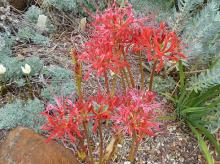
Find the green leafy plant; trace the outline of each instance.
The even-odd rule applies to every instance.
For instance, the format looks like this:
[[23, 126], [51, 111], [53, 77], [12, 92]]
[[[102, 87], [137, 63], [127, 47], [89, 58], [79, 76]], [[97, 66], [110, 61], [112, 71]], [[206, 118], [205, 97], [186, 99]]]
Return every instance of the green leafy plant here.
[[20, 39], [24, 42], [31, 42], [31, 41], [36, 44], [38, 44], [47, 45], [49, 42], [49, 38], [45, 36], [44, 36], [38, 32], [33, 28], [29, 26], [24, 27], [26, 26], [19, 28], [18, 30], [18, 34], [17, 34]]
[[57, 0], [44, 0], [43, 3], [43, 5], [48, 6], [52, 6], [62, 11], [75, 11], [73, 10], [77, 11], [77, 5], [76, 0], [61, 0], [63, 1]]
[[35, 99], [33, 100], [28, 100], [27, 102], [20, 100], [15, 100], [13, 103], [5, 105], [3, 108], [0, 108], [0, 129], [4, 129], [8, 130], [14, 128], [18, 126], [24, 126], [33, 129], [38, 132], [40, 132], [40, 128], [44, 123], [45, 119], [41, 116], [38, 114], [44, 110], [44, 105], [39, 99]]
[[27, 21], [28, 19], [28, 21], [36, 24], [38, 19], [39, 15], [43, 14], [43, 11], [38, 7], [34, 5], [32, 5], [32, 6], [28, 8], [29, 9], [25, 12], [24, 16]]
[[210, 164], [214, 163], [207, 144], [203, 138], [203, 134], [215, 148], [219, 156], [220, 153], [220, 146], [218, 142], [214, 136], [210, 133], [206, 127], [208, 123], [203, 119], [205, 117], [212, 112], [217, 109], [220, 104], [220, 84], [219, 77], [215, 76], [212, 78], [214, 72], [218, 70], [219, 68], [214, 67], [209, 70], [205, 73], [200, 74], [199, 76], [195, 78], [189, 83], [189, 87], [187, 89], [185, 82], [185, 76], [183, 70], [183, 66], [180, 61], [179, 67], [180, 77], [180, 93], [175, 101], [176, 105], [176, 113], [179, 119], [185, 122], [190, 128], [197, 139], [201, 149], [208, 163]]
[[75, 86], [74, 82], [73, 75], [72, 71], [69, 70], [61, 67], [55, 66], [51, 66], [49, 67], [45, 67], [42, 72], [42, 74], [49, 80], [45, 80], [47, 84], [45, 86], [41, 92], [41, 97], [51, 102], [55, 99], [52, 98], [55, 96], [61, 95], [65, 97], [69, 95], [75, 95]]

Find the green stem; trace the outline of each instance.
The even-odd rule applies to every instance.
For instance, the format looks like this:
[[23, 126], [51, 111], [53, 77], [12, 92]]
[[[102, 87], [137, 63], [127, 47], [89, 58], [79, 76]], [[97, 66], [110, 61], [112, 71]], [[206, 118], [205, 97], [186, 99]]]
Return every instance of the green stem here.
[[94, 161], [92, 153], [92, 148], [90, 144], [90, 140], [88, 132], [87, 124], [84, 120], [83, 125], [85, 132], [85, 134], [87, 142], [89, 152], [89, 156], [91, 164], [94, 164]]
[[30, 98], [34, 98], [34, 95], [31, 83], [30, 84], [30, 80], [28, 76], [26, 76], [26, 80], [28, 88], [30, 94]]
[[127, 83], [129, 88], [130, 88], [131, 84], [130, 86], [130, 80], [129, 82], [128, 76], [126, 70], [127, 69], [122, 69], [123, 75], [125, 76], [123, 76], [125, 79]]
[[[127, 69], [130, 80], [132, 88], [135, 88], [135, 84], [133, 76], [131, 70], [129, 66], [126, 67]], [[124, 61], [126, 62], [127, 60], [125, 55], [123, 52]]]
[[141, 90], [145, 89], [144, 88], [144, 74], [143, 67], [142, 63], [143, 63], [141, 55], [141, 52], [138, 53], [139, 59], [139, 68], [141, 76]]
[[154, 76], [156, 69], [157, 61], [154, 61], [153, 65], [150, 76], [149, 89], [149, 91], [152, 91], [153, 86]]
[[180, 83], [180, 93], [183, 93], [185, 85], [185, 81], [184, 83], [185, 79], [185, 74], [184, 73], [182, 61], [180, 59], [179, 64], [179, 69]]
[[121, 79], [122, 87], [125, 94], [126, 91], [126, 86], [124, 76], [123, 71], [121, 71]]
[[107, 72], [104, 73], [105, 82], [105, 86], [107, 90], [107, 93], [110, 93], [109, 83], [108, 79]]
[[113, 77], [112, 88], [111, 92], [111, 96], [114, 96], [115, 94], [116, 85], [117, 75], [114, 75]]
[[99, 121], [99, 129], [98, 127], [99, 131], [100, 143], [99, 148], [100, 152], [99, 156], [100, 154], [99, 160], [99, 164], [102, 164], [103, 160], [103, 142], [102, 129], [101, 121]]
[[138, 144], [136, 142], [137, 136], [135, 132], [134, 133], [134, 134], [132, 138], [132, 144], [130, 150], [129, 157], [129, 161], [133, 163], [135, 159], [136, 152], [138, 147]]
[[135, 88], [135, 84], [134, 80], [130, 67], [127, 67], [128, 72], [130, 79], [132, 88]]
[[[116, 152], [117, 146], [119, 142], [120, 144], [121, 137], [122, 137], [120, 133], [116, 134], [115, 135], [112, 139], [113, 141], [113, 146], [110, 153], [108, 157], [107, 156], [106, 164], [110, 164], [110, 162], [113, 156]], [[112, 140], [110, 143], [111, 145]]]

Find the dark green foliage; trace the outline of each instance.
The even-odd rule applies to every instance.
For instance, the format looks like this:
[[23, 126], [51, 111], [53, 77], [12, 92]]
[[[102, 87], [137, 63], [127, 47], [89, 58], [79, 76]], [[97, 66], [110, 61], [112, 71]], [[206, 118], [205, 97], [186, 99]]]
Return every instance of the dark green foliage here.
[[0, 129], [4, 129], [8, 130], [14, 128], [18, 126], [22, 126], [27, 127], [33, 129], [38, 132], [40, 131], [40, 127], [44, 124], [44, 119], [40, 114], [44, 109], [44, 105], [40, 100], [36, 99], [32, 100], [28, 100], [27, 102], [25, 102], [21, 100], [17, 100], [11, 104], [8, 104], [6, 105], [2, 108], [0, 108]]
[[[207, 74], [203, 74], [198, 77], [202, 82], [199, 82], [197, 86], [191, 87], [196, 89], [187, 90], [186, 88], [186, 84], [182, 83], [180, 90], [180, 92], [178, 96], [174, 102], [176, 103], [176, 113], [179, 119], [184, 121], [190, 128], [194, 134], [197, 138], [201, 149], [203, 152], [206, 159], [209, 164], [213, 164], [212, 160], [211, 155], [208, 149], [208, 147], [204, 140], [202, 139], [202, 135], [204, 135], [214, 146], [219, 156], [220, 154], [220, 146], [218, 142], [214, 137], [206, 128], [206, 127], [211, 125], [210, 122], [207, 122], [207, 116], [210, 116], [211, 113], [216, 112], [220, 104], [220, 85], [218, 81], [213, 82], [212, 76], [214, 75], [209, 73], [205, 73]], [[185, 82], [185, 76], [182, 68], [180, 68], [184, 66], [181, 63], [179, 66], [181, 81]], [[193, 81], [191, 84], [194, 85]]]

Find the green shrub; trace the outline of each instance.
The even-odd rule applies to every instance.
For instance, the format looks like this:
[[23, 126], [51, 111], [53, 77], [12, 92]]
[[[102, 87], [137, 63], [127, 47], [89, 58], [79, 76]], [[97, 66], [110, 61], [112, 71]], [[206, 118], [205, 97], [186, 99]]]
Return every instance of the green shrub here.
[[33, 28], [28, 26], [24, 27], [22, 27], [18, 29], [18, 37], [24, 42], [31, 42], [31, 41], [36, 44], [47, 45], [49, 42], [49, 38], [45, 36], [44, 36], [38, 32]]
[[45, 6], [53, 6], [53, 7], [58, 9], [62, 11], [72, 11], [77, 10], [77, 5], [76, 0], [61, 0], [63, 1], [59, 0], [44, 0], [43, 3]]
[[[25, 12], [24, 16], [26, 21], [33, 24], [37, 24], [39, 15], [42, 15], [43, 14], [47, 16], [47, 13], [42, 10], [38, 7], [34, 5], [33, 5]], [[54, 26], [49, 19], [48, 17], [46, 24], [46, 32], [50, 33], [54, 32], [55, 28]], [[34, 43], [38, 44], [42, 41], [41, 40], [45, 41], [45, 37], [44, 39], [40, 33], [36, 33], [38, 34], [34, 35], [32, 39]], [[35, 27], [32, 26], [34, 25], [30, 25], [26, 27], [30, 28], [29, 29], [29, 30], [27, 29], [26, 28], [27, 32], [29, 31], [31, 30], [30, 29], [34, 29], [37, 30], [37, 28]]]
[[28, 8], [28, 9], [25, 13], [24, 15], [26, 20], [30, 21], [31, 22], [36, 24], [38, 20], [39, 15], [43, 14], [43, 11], [38, 7], [34, 5], [32, 5], [32, 6]]
[[213, 134], [217, 133], [220, 129], [220, 106], [217, 107], [211, 112], [207, 115], [203, 117], [203, 121], [204, 121], [206, 125], [205, 125], [212, 134]]
[[25, 102], [21, 100], [17, 100], [11, 104], [8, 104], [6, 105], [2, 108], [0, 108], [0, 129], [4, 129], [8, 130], [14, 128], [18, 126], [22, 126], [27, 127], [33, 129], [38, 132], [40, 131], [40, 127], [44, 124], [44, 119], [39, 113], [43, 111], [44, 109], [44, 105], [40, 100], [36, 99], [32, 100], [28, 100], [27, 102]]
[[169, 76], [165, 78], [163, 78], [159, 76], [155, 76], [154, 79], [154, 83], [153, 90], [159, 93], [170, 93], [174, 88], [176, 84], [176, 83], [173, 78]]
[[45, 99], [46, 99], [53, 102], [54, 96], [67, 96], [72, 94], [75, 93], [75, 86], [73, 78], [73, 74], [72, 71], [56, 66], [51, 66], [49, 67], [44, 68], [43, 73], [49, 80], [48, 85], [47, 84], [43, 90], [42, 89], [41, 96]]
[[0, 82], [2, 82], [6, 83], [16, 81], [22, 78], [23, 78], [24, 75], [21, 69], [21, 66], [24, 66], [26, 63], [30, 65], [31, 69], [31, 71], [29, 75], [29, 77], [33, 76], [38, 75], [43, 67], [43, 62], [37, 57], [29, 57], [24, 60], [21, 60], [15, 57], [6, 57], [8, 58], [4, 58], [1, 62], [3, 63], [7, 70], [5, 74], [4, 75], [0, 77]]
[[[219, 73], [219, 67], [215, 66], [212, 67], [205, 73], [200, 74], [198, 77], [194, 77], [192, 81], [188, 84], [187, 82], [185, 85], [185, 76], [183, 70], [183, 66], [180, 61], [179, 67], [180, 77], [180, 92], [178, 96], [174, 101], [176, 105], [176, 113], [179, 119], [185, 122], [190, 128], [197, 139], [201, 149], [208, 163], [211, 164], [213, 163], [212, 156], [206, 143], [202, 136], [203, 135], [211, 142], [220, 156], [220, 146], [218, 142], [214, 136], [210, 133], [206, 127], [213, 128], [213, 125], [217, 125], [219, 121], [219, 115], [215, 112], [219, 110], [220, 102], [220, 79], [218, 75]], [[213, 119], [211, 123], [208, 121], [210, 117], [218, 117], [217, 119]], [[219, 64], [214, 63], [218, 66]], [[185, 87], [188, 85], [188, 88]], [[219, 127], [215, 127], [215, 129]]]

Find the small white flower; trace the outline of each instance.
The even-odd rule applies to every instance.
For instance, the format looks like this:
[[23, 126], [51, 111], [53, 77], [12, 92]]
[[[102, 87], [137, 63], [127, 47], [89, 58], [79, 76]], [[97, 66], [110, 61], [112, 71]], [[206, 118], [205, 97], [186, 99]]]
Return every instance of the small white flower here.
[[118, 149], [119, 148], [122, 148], [122, 145], [121, 144], [117, 144]]
[[24, 68], [22, 65], [21, 68], [23, 73], [28, 75], [29, 73], [30, 75], [31, 69], [30, 65], [26, 64], [25, 64]]
[[0, 75], [3, 75], [6, 71], [6, 67], [4, 67], [1, 63], [0, 66]]
[[131, 162], [129, 161], [125, 161], [124, 164], [131, 164]]

